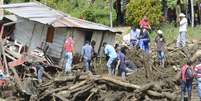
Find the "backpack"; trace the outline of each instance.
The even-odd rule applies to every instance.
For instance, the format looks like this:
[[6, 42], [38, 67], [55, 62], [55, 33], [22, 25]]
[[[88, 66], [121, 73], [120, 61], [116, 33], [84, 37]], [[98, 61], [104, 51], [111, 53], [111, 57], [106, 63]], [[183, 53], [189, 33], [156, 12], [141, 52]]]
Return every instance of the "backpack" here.
[[187, 67], [186, 72], [185, 70], [185, 74], [186, 80], [190, 80], [193, 79], [193, 72], [191, 68], [192, 67]]

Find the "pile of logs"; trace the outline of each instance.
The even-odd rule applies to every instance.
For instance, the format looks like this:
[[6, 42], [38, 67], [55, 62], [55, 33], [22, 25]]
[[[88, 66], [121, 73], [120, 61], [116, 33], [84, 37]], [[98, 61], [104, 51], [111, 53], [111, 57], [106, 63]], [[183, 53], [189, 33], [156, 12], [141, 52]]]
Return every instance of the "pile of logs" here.
[[36, 87], [38, 91], [38, 94], [30, 96], [30, 100], [35, 101], [35, 99], [42, 101], [52, 100], [55, 101], [141, 101], [145, 100], [172, 101], [177, 101], [179, 98], [175, 95], [179, 95], [175, 91], [176, 87], [173, 83], [173, 81], [169, 81], [151, 82], [147, 84], [143, 85], [136, 85], [116, 79], [112, 77], [107, 76], [93, 75], [89, 73], [79, 73], [76, 75], [71, 76], [61, 75], [52, 80], [48, 80], [48, 81], [41, 84], [37, 87]]
[[[138, 68], [136, 73], [127, 77], [127, 81], [121, 81], [118, 77], [99, 75], [94, 75], [91, 73], [85, 73], [77, 70], [76, 69], [72, 75], [64, 74], [59, 70], [55, 69], [54, 72], [50, 72], [52, 69], [46, 71], [50, 71], [45, 73], [43, 82], [39, 83], [35, 77], [31, 75], [25, 75], [20, 82], [14, 78], [13, 80], [9, 81], [9, 86], [12, 91], [12, 96], [28, 101], [74, 101], [177, 101], [180, 99], [178, 95], [179, 95], [179, 78], [177, 74], [181, 74], [175, 70], [171, 67], [183, 64], [189, 59], [193, 61], [198, 57], [201, 56], [199, 51], [195, 52], [200, 49], [200, 44], [196, 44], [192, 43], [193, 44], [188, 47], [181, 49], [177, 49], [168, 47], [166, 53], [167, 59], [166, 63], [165, 68], [161, 68], [157, 63], [157, 57], [154, 51], [151, 55], [146, 55], [141, 51], [134, 49], [130, 49], [127, 54], [129, 59], [135, 63]], [[15, 68], [12, 69], [13, 75], [20, 75], [15, 72]], [[7, 100], [12, 101], [10, 97], [4, 96]], [[144, 80], [147, 82], [138, 83], [136, 82]], [[97, 70], [104, 67], [96, 67], [96, 72]], [[133, 79], [133, 78], [138, 79], [138, 81]], [[139, 76], [145, 76], [141, 78]]]

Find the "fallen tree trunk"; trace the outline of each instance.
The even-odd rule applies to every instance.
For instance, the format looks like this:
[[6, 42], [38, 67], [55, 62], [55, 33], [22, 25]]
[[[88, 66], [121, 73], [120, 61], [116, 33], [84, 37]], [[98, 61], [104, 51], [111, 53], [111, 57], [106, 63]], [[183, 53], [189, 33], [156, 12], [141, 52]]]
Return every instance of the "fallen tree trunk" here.
[[101, 77], [96, 80], [97, 81], [101, 80], [105, 81], [114, 83], [114, 84], [122, 86], [126, 88], [130, 88], [135, 90], [136, 89], [140, 89], [140, 86], [128, 83], [120, 81], [120, 80], [113, 79], [109, 77]]

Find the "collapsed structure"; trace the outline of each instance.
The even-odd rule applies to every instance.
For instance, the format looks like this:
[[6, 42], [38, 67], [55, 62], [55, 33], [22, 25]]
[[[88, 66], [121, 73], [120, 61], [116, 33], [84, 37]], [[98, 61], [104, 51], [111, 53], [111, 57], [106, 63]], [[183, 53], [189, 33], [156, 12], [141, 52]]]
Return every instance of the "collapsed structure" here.
[[32, 50], [38, 47], [43, 50], [45, 50], [47, 56], [48, 55], [54, 58], [60, 63], [61, 67], [63, 63], [64, 52], [63, 45], [68, 34], [72, 33], [74, 37], [75, 45], [75, 51], [77, 55], [81, 52], [81, 48], [83, 45], [85, 41], [89, 41], [94, 40], [96, 41], [95, 50], [97, 53], [102, 54], [102, 51], [101, 46], [103, 42], [107, 42], [113, 44], [115, 40], [115, 37], [116, 33], [121, 33], [116, 31], [111, 28], [104, 25], [95, 23], [80, 19], [72, 17], [69, 15], [65, 14], [62, 12], [55, 10], [37, 2], [31, 2], [29, 3], [22, 3], [3, 5], [2, 7], [7, 11], [14, 14], [16, 16], [6, 16], [8, 19], [13, 20], [17, 20], [13, 22], [16, 22], [15, 26], [10, 33], [3, 33], [7, 35], [2, 35], [5, 36], [13, 36], [14, 40], [20, 43], [24, 46], [28, 48], [30, 50]]

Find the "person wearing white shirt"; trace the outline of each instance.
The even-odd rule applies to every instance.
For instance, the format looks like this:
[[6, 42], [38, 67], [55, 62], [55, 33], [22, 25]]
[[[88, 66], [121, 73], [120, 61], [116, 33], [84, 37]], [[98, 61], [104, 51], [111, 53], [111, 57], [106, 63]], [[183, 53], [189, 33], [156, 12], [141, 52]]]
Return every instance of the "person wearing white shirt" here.
[[114, 64], [117, 58], [117, 54], [113, 46], [109, 44], [108, 45], [105, 41], [103, 44], [104, 50], [105, 55], [109, 56], [109, 60], [108, 58], [107, 63], [108, 71], [109, 75], [114, 75], [114, 71], [116, 66], [113, 66], [113, 62]]
[[138, 44], [139, 39], [138, 39], [140, 34], [140, 30], [134, 27], [132, 27], [130, 34], [130, 45], [133, 46], [137, 46]]
[[179, 30], [179, 34], [177, 38], [176, 48], [177, 46], [178, 48], [181, 47], [185, 47], [187, 39], [187, 29], [188, 23], [187, 19], [183, 13], [182, 12], [179, 16], [180, 17], [180, 21], [179, 25], [180, 23]]

